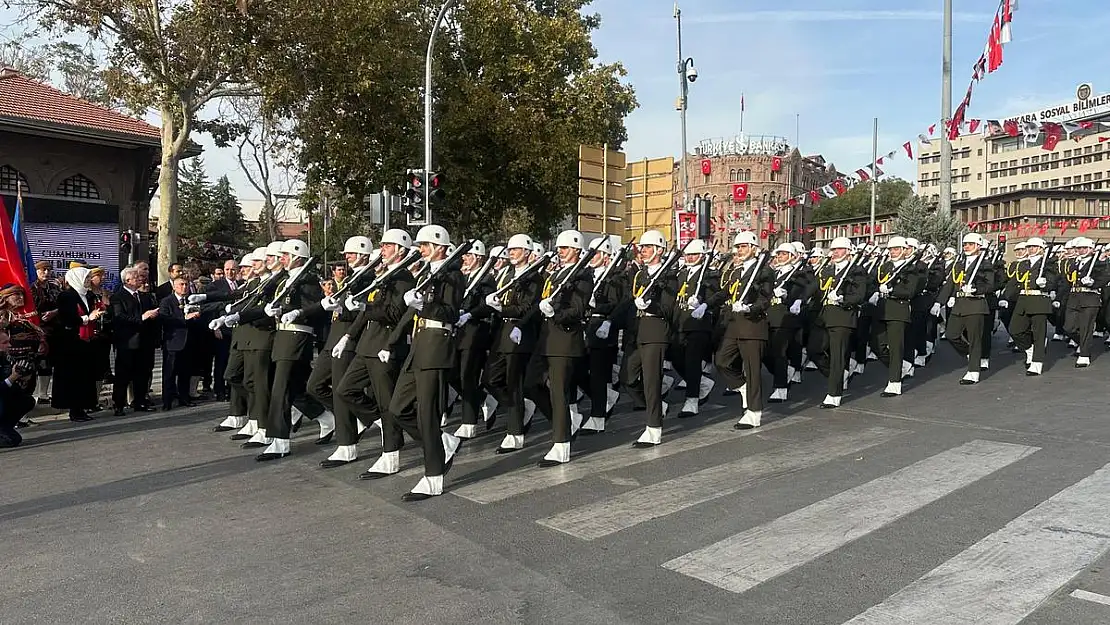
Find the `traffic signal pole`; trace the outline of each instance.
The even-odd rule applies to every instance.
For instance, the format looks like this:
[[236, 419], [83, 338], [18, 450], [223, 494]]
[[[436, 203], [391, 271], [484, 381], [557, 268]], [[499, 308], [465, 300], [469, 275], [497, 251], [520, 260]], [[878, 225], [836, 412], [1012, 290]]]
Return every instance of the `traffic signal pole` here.
[[[430, 35], [426, 57], [424, 101], [425, 127], [424, 164], [424, 172], [432, 172], [432, 74], [434, 43], [437, 33], [445, 18], [447, 12], [456, 4], [458, 0], [446, 0], [439, 12]], [[432, 223], [432, 217], [430, 205], [430, 184], [425, 184], [423, 189], [425, 209], [428, 223]]]

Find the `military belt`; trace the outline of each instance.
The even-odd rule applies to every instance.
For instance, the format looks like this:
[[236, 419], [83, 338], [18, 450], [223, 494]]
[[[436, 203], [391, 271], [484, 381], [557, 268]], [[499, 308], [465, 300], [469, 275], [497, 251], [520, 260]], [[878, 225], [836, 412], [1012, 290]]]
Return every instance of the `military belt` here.
[[1039, 290], [1021, 290], [1019, 294], [1021, 295], [1034, 296], [1049, 296], [1050, 293]]
[[637, 311], [637, 317], [644, 318], [642, 317], [659, 318], [660, 316], [661, 315], [650, 313], [649, 313], [642, 311]]
[[416, 323], [416, 330], [429, 329], [450, 329], [453, 325], [434, 320], [421, 318]]
[[771, 300], [771, 305], [777, 305], [782, 304], [782, 299], [778, 297], [772, 297]]
[[287, 324], [279, 323], [277, 326], [277, 330], [282, 331], [299, 332], [304, 333], [313, 334], [314, 330], [311, 326], [299, 324]]
[[1071, 290], [1072, 293], [1083, 293], [1102, 294], [1100, 289], [1084, 287], [1073, 287]]
[[956, 293], [956, 297], [959, 298], [982, 299], [986, 296], [978, 294], [968, 294], [960, 291]]

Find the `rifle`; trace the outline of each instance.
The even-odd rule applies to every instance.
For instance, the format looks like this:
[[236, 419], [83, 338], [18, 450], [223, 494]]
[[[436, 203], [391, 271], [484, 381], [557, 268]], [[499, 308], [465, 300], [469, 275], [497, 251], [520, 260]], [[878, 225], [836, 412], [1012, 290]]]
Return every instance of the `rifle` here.
[[856, 255], [851, 261], [839, 278], [834, 288], [830, 291], [830, 295], [836, 295], [843, 284], [846, 278], [852, 270], [860, 265], [863, 257], [873, 252], [874, 248], [870, 245], [868, 245], [861, 254]]
[[[747, 282], [738, 298], [734, 301], [745, 303], [752, 286], [756, 280], [760, 271], [770, 257], [769, 253], [762, 250], [757, 258]], [[742, 264], [741, 269], [742, 272]]]
[[426, 263], [417, 274], [418, 281], [414, 290], [419, 293], [424, 291], [436, 278], [457, 264], [461, 265], [462, 256], [470, 251], [477, 239], [470, 239], [457, 247], [454, 251], [445, 258], [443, 263], [436, 269], [431, 269], [431, 263]]
[[495, 298], [503, 294], [525, 279], [530, 277], [544, 267], [556, 253], [549, 250], [518, 274], [508, 283], [491, 294]]
[[547, 299], [554, 300], [562, 291], [565, 286], [572, 283], [585, 267], [587, 267], [590, 261], [597, 251], [596, 248], [588, 248], [585, 253], [581, 254], [577, 262], [571, 268], [567, 275], [554, 289]]
[[420, 254], [419, 249], [410, 249], [407, 255], [398, 263], [384, 273], [376, 277], [372, 283], [360, 291], [351, 296], [355, 300], [359, 300], [365, 297], [370, 293], [384, 284], [393, 277], [404, 271], [407, 271], [409, 266]]
[[304, 277], [310, 273], [309, 269], [313, 269], [317, 261], [317, 257], [313, 256], [302, 267], [300, 272], [291, 280], [287, 280], [280, 292], [277, 293], [270, 302], [271, 306], [277, 304], [285, 295], [304, 281]]
[[650, 294], [661, 277], [674, 267], [680, 257], [677, 248], [672, 248], [668, 254], [668, 256], [663, 262], [660, 267], [644, 290], [642, 296]]
[[469, 280], [469, 284], [465, 288], [463, 297], [464, 301], [482, 281], [492, 268], [498, 259], [491, 255], [476, 274]]
[[266, 289], [274, 280], [278, 276], [282, 274], [285, 270], [281, 270], [272, 273], [260, 280], [259, 284], [252, 290], [236, 301], [229, 305], [234, 312], [241, 312], [256, 305], [258, 299], [262, 296]]
[[1107, 246], [1105, 244], [1103, 245], [1096, 246], [1091, 255], [1092, 258], [1090, 264], [1087, 269], [1085, 275], [1086, 278], [1090, 278], [1091, 274], [1093, 270], [1094, 266], [1099, 259], [1100, 253], [1105, 250]]
[[382, 262], [380, 250], [375, 250], [371, 255], [368, 265], [351, 278], [341, 289], [332, 294], [332, 299], [337, 301], [348, 292], [354, 289], [356, 284], [360, 284], [366, 280], [367, 276], [373, 276], [378, 265]]
[[590, 296], [595, 296], [601, 287], [606, 281], [617, 267], [622, 265], [626, 262], [631, 251], [634, 245], [634, 241], [628, 241], [618, 252], [615, 258], [611, 261], [595, 284]]

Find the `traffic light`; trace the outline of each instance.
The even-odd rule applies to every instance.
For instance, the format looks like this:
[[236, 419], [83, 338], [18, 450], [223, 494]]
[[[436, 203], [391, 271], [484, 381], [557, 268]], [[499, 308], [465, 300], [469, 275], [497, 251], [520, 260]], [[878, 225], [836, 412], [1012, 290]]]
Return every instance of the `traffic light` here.
[[408, 177], [406, 184], [405, 194], [402, 202], [406, 215], [406, 223], [410, 226], [428, 224], [427, 208], [424, 197], [426, 180], [426, 174], [424, 170], [416, 169], [409, 169], [406, 173]]
[[445, 179], [444, 174], [432, 172], [428, 178], [428, 183], [430, 186], [430, 198], [432, 201], [441, 202], [445, 197], [445, 191], [444, 187]]
[[132, 247], [132, 232], [129, 230], [121, 233], [120, 236], [120, 248], [125, 252], [129, 252]]

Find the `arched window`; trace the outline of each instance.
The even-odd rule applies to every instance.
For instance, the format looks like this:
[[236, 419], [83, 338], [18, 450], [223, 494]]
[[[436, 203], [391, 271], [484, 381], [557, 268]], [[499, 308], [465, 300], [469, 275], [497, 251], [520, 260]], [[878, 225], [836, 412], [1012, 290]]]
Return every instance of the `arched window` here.
[[772, 191], [769, 195], [769, 201], [771, 205], [775, 204], [776, 200], [776, 193]]
[[745, 181], [751, 181], [752, 170], [750, 169], [746, 169], [745, 172]]
[[733, 182], [737, 181], [737, 170], [733, 169], [729, 169], [729, 182]]
[[0, 192], [7, 192], [14, 193], [18, 191], [28, 192], [28, 187], [26, 179], [18, 170], [8, 165], [0, 166]]
[[82, 174], [76, 174], [60, 182], [56, 194], [63, 197], [83, 199], [100, 199], [99, 190], [93, 182]]

